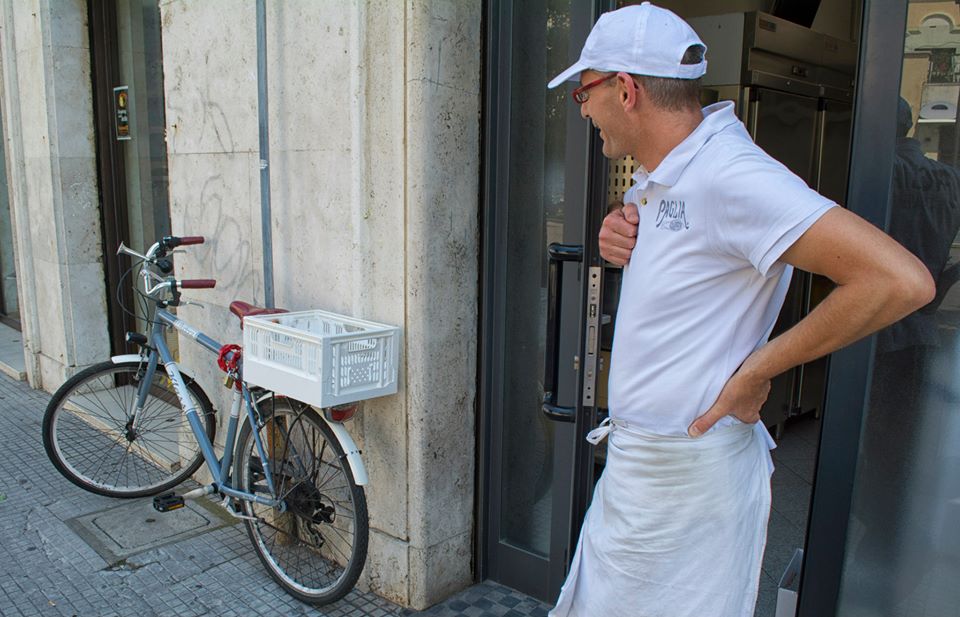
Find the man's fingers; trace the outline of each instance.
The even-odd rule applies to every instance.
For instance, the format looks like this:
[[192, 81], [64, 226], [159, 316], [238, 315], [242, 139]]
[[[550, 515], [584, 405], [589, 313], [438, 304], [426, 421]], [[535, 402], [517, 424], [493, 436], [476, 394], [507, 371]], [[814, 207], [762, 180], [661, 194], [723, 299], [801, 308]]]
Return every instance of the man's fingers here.
[[613, 224], [603, 226], [600, 231], [599, 238], [601, 248], [609, 246], [632, 250], [636, 243], [636, 236], [627, 234], [636, 234], [630, 229], [617, 230]]
[[[615, 208], [604, 219], [599, 235], [599, 245], [601, 256], [609, 262], [618, 265], [626, 265], [629, 261], [633, 249], [636, 243], [638, 217], [635, 204], [628, 204], [622, 208]], [[635, 222], [631, 223], [627, 217], [632, 217]]]
[[619, 210], [608, 215], [605, 219], [601, 232], [605, 229], [623, 237], [630, 238], [635, 238], [637, 234], [637, 224], [629, 222], [625, 216], [624, 210]]
[[688, 428], [688, 435], [695, 438], [699, 437], [708, 431], [722, 416], [727, 415], [714, 406], [694, 421]]
[[601, 248], [601, 256], [607, 261], [613, 264], [621, 266], [626, 265], [629, 261], [631, 255], [631, 251], [626, 249], [611, 247]]
[[639, 224], [639, 212], [637, 204], [633, 203], [628, 203], [623, 206], [622, 210], [625, 220], [632, 225], [635, 226]]

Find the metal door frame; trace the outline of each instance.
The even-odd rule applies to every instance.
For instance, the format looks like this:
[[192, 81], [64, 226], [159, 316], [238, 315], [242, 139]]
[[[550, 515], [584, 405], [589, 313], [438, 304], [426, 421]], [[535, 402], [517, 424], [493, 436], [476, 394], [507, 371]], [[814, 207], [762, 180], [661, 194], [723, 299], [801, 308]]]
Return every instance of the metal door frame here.
[[[506, 154], [493, 147], [509, 134], [509, 118], [500, 105], [510, 97], [510, 56], [498, 46], [499, 37], [511, 35], [511, 18], [502, 15], [502, 0], [491, 0], [487, 7], [483, 134], [486, 145], [483, 159], [482, 210], [483, 250], [481, 290], [481, 361], [479, 365], [478, 466], [476, 571], [481, 580], [491, 575], [491, 549], [497, 540], [490, 535], [490, 513], [499, 511], [499, 493], [491, 480], [499, 470], [499, 451], [492, 437], [502, 425], [491, 411], [498, 394], [494, 364], [504, 324], [491, 312], [498, 302], [499, 260], [503, 259], [500, 233], [505, 220], [497, 205], [505, 202], [506, 185], [499, 181], [510, 170]], [[830, 363], [822, 433], [813, 491], [797, 617], [818, 617], [835, 613], [839, 595], [861, 429], [872, 370], [874, 336], [832, 354]], [[903, 58], [902, 45], [889, 45], [889, 41], [901, 41], [906, 27], [906, 0], [865, 0], [863, 6], [846, 207], [883, 228], [889, 217], [899, 76]], [[580, 448], [576, 453], [578, 474], [572, 480], [571, 520], [580, 520], [589, 500], [589, 448]], [[606, 162], [593, 156], [583, 192], [595, 203], [602, 203], [602, 183], [591, 182], [590, 178], [603, 178]], [[580, 413], [575, 431], [579, 436], [589, 421]], [[595, 213], [588, 210], [587, 230], [596, 226]], [[597, 14], [613, 2], [597, 0]], [[571, 541], [575, 540], [579, 530], [576, 525], [571, 526]], [[585, 266], [594, 258], [585, 246]], [[581, 132], [573, 129], [567, 139]]]
[[95, 137], [104, 257], [110, 344], [112, 354], [124, 353], [127, 348], [125, 332], [137, 330], [135, 319], [124, 310], [123, 306], [133, 306], [133, 290], [131, 285], [120, 285], [120, 277], [129, 265], [129, 257], [113, 255], [114, 248], [124, 241], [129, 243], [129, 231], [124, 158], [120, 143], [115, 139], [113, 116], [113, 87], [119, 85], [120, 75], [116, 4], [114, 0], [100, 1], [88, 0], [88, 8], [95, 130]]
[[[500, 564], [496, 552], [506, 550], [499, 543], [500, 481], [502, 467], [501, 418], [496, 411], [503, 391], [500, 381], [504, 329], [503, 314], [497, 310], [504, 301], [502, 294], [506, 257], [505, 247], [508, 194], [511, 81], [513, 19], [509, 0], [491, 0], [486, 6], [482, 130], [484, 145], [481, 190], [481, 255], [479, 396], [477, 441], [478, 465], [476, 513], [477, 527], [475, 565], [476, 578], [512, 579], [520, 590], [543, 598], [559, 587], [566, 575], [570, 553], [551, 561], [546, 578], [542, 578], [542, 558], [517, 549]], [[593, 453], [583, 440], [595, 415], [580, 413], [582, 378], [578, 375], [575, 397], [578, 409], [576, 423], [558, 426], [559, 440], [570, 440], [571, 448], [557, 448], [554, 461], [555, 469], [575, 469], [568, 481], [555, 478], [551, 530], [551, 556], [575, 544], [581, 520], [592, 491], [592, 466], [583, 464]], [[566, 195], [582, 195], [585, 204], [603, 203], [606, 167], [596, 132], [580, 116], [572, 101], [567, 115], [566, 158], [570, 161], [588, 151], [588, 173], [567, 173], [565, 177]], [[597, 17], [616, 3], [612, 0], [593, 0], [591, 9], [571, 16], [571, 37], [585, 39]], [[599, 229], [603, 208], [584, 208], [583, 230]], [[561, 344], [564, 356], [582, 355], [582, 337], [578, 331], [575, 341], [565, 337]], [[585, 242], [584, 267], [600, 259], [595, 241]], [[568, 316], [586, 303], [583, 284], [580, 295], [563, 303]], [[581, 242], [585, 239], [571, 237], [569, 226], [564, 227], [564, 242]], [[580, 49], [570, 49], [574, 62]], [[566, 278], [569, 284], [574, 268], [569, 268]], [[568, 391], [562, 398], [572, 400]]]
[[[816, 467], [797, 617], [819, 617], [836, 614], [843, 570], [861, 430], [872, 375], [875, 337], [871, 337], [831, 354], [818, 460]], [[903, 45], [890, 43], [904, 40], [908, 3], [904, 0], [864, 0], [853, 116], [853, 125], [847, 193], [847, 208], [883, 229], [889, 221], [892, 172], [894, 163], [896, 117], [903, 58]]]

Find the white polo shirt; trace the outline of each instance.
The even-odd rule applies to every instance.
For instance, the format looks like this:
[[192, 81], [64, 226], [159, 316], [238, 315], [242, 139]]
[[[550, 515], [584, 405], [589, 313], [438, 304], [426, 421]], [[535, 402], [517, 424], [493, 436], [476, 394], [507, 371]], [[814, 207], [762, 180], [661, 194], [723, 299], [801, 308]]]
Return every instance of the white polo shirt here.
[[[778, 258], [834, 204], [756, 146], [734, 113], [733, 102], [721, 102], [703, 109], [704, 121], [650, 173], [640, 168], [623, 201], [638, 204], [640, 217], [636, 246], [624, 271], [611, 360], [608, 403], [611, 417], [622, 419], [638, 428], [663, 435], [685, 435], [690, 423], [714, 404], [726, 382], [751, 352], [766, 343], [783, 303], [793, 269]], [[716, 426], [740, 422], [729, 415]]]

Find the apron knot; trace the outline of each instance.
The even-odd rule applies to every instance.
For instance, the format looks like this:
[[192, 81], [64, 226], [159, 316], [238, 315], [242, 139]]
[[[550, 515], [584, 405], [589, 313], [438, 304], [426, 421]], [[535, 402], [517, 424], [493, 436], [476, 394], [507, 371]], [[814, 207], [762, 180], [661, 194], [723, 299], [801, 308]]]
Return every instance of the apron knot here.
[[596, 445], [603, 441], [614, 428], [617, 424], [613, 422], [609, 416], [601, 422], [599, 426], [588, 433], [585, 440], [593, 445]]

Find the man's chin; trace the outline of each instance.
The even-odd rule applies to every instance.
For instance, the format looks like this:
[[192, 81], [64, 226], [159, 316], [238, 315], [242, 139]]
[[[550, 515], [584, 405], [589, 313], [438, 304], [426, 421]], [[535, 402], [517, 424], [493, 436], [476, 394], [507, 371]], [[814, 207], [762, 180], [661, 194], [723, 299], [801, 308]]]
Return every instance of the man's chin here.
[[602, 149], [602, 152], [605, 157], [612, 160], [619, 159], [623, 157], [623, 155], [616, 152], [609, 146], [607, 142], [604, 142]]

